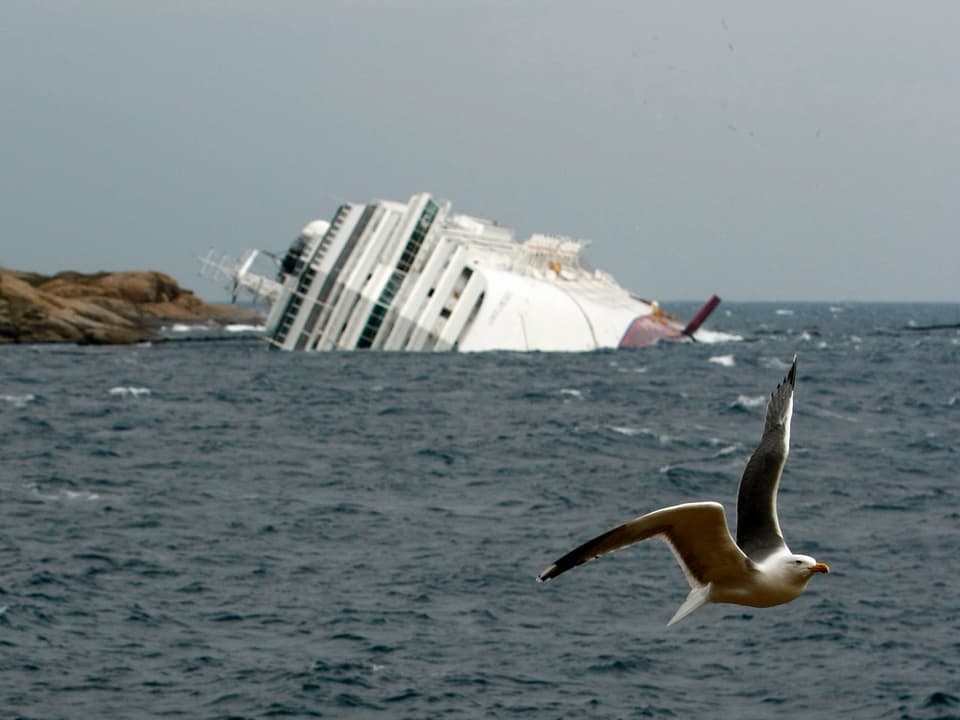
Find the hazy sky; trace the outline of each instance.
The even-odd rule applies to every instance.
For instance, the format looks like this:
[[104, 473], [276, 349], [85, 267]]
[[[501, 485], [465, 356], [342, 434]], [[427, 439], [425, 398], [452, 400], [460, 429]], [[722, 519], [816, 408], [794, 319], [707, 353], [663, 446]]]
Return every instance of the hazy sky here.
[[237, 256], [251, 246], [282, 251], [310, 218], [329, 218], [341, 200], [404, 199], [421, 190], [449, 199], [462, 212], [494, 218], [524, 234], [543, 231], [590, 239], [589, 260], [641, 295], [663, 299], [698, 299], [715, 292], [730, 300], [959, 300], [960, 280], [960, 4], [954, 0], [827, 2], [537, 1], [2, 0], [0, 43], [0, 265], [28, 270], [158, 269], [210, 299], [223, 294], [199, 275], [196, 260], [212, 246]]

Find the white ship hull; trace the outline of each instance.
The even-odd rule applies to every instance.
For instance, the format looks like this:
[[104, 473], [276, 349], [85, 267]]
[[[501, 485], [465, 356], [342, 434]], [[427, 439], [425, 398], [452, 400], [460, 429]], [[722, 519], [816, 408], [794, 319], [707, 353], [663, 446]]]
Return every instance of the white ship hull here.
[[[589, 267], [580, 254], [585, 243], [567, 238], [535, 235], [522, 244], [514, 240], [513, 231], [488, 220], [451, 213], [449, 204], [420, 193], [406, 203], [384, 202], [342, 205], [330, 223], [318, 220], [308, 225], [286, 254], [277, 281], [251, 273], [251, 256], [233, 269], [234, 285], [258, 292], [273, 302], [266, 323], [266, 337], [273, 346], [288, 350], [376, 349], [391, 351], [584, 351], [625, 346], [643, 346], [658, 339], [685, 340], [695, 332], [661, 313], [656, 303], [642, 300], [619, 286], [609, 274]], [[713, 299], [698, 316], [698, 326], [719, 299]]]

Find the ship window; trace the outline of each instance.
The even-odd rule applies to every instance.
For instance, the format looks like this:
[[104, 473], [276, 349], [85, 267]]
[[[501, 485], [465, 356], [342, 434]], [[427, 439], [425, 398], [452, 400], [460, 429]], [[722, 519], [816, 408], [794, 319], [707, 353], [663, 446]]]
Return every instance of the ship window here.
[[[342, 287], [342, 284], [338, 285], [337, 281], [346, 263], [354, 251], [359, 240], [364, 234], [376, 210], [376, 205], [367, 205], [364, 210], [358, 222], [339, 253], [317, 295], [317, 307], [332, 308], [337, 298], [330, 299], [331, 290], [336, 287]], [[321, 316], [318, 310], [314, 311], [305, 327], [307, 331], [318, 335], [323, 332], [328, 321], [328, 315]]]
[[385, 285], [357, 343], [357, 348], [368, 348], [372, 346], [389, 308], [401, 286], [405, 277], [423, 242], [439, 209], [432, 200], [428, 200], [414, 230], [409, 238], [399, 261], [387, 284]]
[[376, 305], [372, 312], [357, 344], [357, 348], [369, 348], [371, 347], [386, 314], [386, 308], [380, 305]]

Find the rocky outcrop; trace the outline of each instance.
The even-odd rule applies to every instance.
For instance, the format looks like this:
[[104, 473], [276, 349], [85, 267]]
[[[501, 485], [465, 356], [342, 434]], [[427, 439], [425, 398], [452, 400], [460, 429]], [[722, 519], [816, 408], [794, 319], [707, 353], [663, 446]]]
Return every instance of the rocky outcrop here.
[[101, 344], [129, 343], [158, 338], [159, 327], [172, 322], [199, 324], [255, 323], [262, 320], [256, 313], [229, 305], [209, 304], [196, 297], [192, 291], [181, 288], [173, 278], [159, 272], [116, 272], [87, 275], [73, 272], [62, 272], [52, 277], [0, 269], [0, 342], [67, 342]]

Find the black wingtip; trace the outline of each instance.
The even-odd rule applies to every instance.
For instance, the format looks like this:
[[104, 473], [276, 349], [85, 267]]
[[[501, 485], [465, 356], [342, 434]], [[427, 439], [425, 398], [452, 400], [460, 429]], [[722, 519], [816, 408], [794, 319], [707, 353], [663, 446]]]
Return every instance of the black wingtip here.
[[778, 383], [776, 390], [771, 393], [771, 397], [777, 393], [784, 385], [788, 385], [792, 388], [795, 388], [797, 363], [797, 355], [795, 353], [792, 364], [784, 380]]
[[538, 583], [544, 583], [549, 581], [559, 574], [558, 569], [556, 564], [552, 564], [538, 575], [536, 579]]

